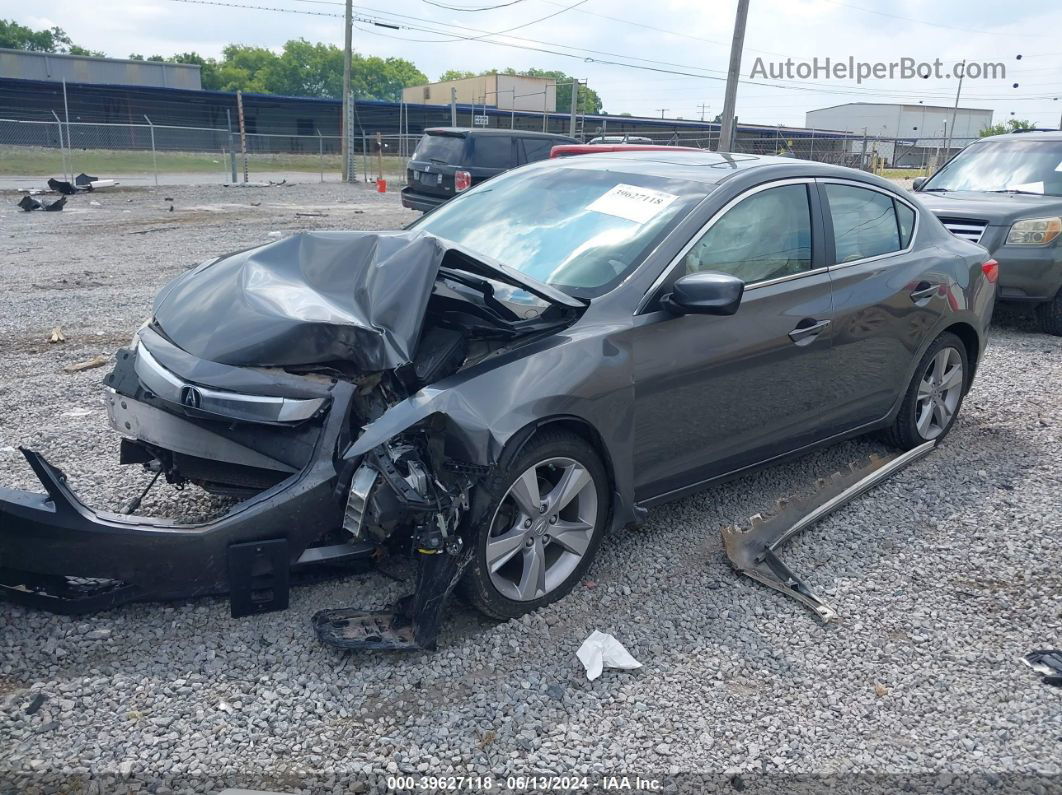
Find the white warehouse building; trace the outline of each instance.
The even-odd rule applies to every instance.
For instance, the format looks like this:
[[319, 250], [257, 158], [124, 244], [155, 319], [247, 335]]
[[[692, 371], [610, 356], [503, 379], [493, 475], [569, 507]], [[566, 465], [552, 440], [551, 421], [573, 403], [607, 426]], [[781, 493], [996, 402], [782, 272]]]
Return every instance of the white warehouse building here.
[[992, 125], [993, 110], [989, 109], [939, 106], [924, 104], [893, 104], [856, 102], [807, 111], [805, 123], [808, 128], [829, 129], [848, 131], [852, 136], [850, 152], [860, 153], [866, 136], [868, 152], [884, 158], [887, 164], [896, 167], [917, 167], [935, 159], [940, 162], [958, 151], [969, 142], [978, 138], [981, 130]]

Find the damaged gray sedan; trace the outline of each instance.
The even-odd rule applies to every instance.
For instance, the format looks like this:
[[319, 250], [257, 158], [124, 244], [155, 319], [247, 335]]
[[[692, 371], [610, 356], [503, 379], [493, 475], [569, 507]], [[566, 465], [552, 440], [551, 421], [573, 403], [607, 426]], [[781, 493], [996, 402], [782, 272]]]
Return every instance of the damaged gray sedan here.
[[131, 600], [229, 593], [234, 616], [286, 607], [291, 570], [399, 551], [416, 559], [414, 591], [387, 610], [328, 609], [314, 617], [322, 641], [349, 648], [416, 648], [434, 645], [445, 601], [455, 587], [490, 617], [513, 618], [563, 597], [588, 569], [606, 531], [643, 522], [648, 508], [748, 470], [845, 438], [880, 430], [905, 449], [942, 437], [950, 430], [983, 352], [994, 298], [995, 265], [980, 246], [953, 237], [911, 197], [872, 175], [823, 164], [743, 155], [636, 152], [541, 162], [501, 175], [444, 205], [403, 231], [306, 233], [203, 263], [169, 284], [104, 385], [111, 423], [121, 436], [121, 463], [142, 465], [175, 487], [190, 484], [240, 500], [225, 514], [199, 526], [93, 510], [76, 499], [60, 470], [32, 451], [23, 451], [46, 493], [0, 489], [0, 585], [8, 597], [66, 613], [93, 610]]

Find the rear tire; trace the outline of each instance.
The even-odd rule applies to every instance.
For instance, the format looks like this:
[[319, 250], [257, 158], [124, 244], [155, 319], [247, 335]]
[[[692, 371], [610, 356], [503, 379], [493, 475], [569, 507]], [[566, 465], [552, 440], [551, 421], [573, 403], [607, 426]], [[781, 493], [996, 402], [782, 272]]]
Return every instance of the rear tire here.
[[964, 343], [952, 333], [946, 332], [934, 341], [919, 362], [893, 425], [884, 435], [887, 442], [904, 450], [911, 449], [931, 440], [941, 441], [952, 428], [957, 417], [970, 379], [970, 367]]
[[1036, 306], [1036, 313], [1040, 329], [1045, 333], [1057, 336], [1062, 336], [1062, 289], [1052, 300]]
[[516, 618], [564, 597], [582, 577], [591, 564], [602, 539], [609, 514], [610, 488], [607, 473], [598, 453], [586, 440], [572, 433], [546, 430], [534, 437], [524, 448], [477, 490], [473, 514], [484, 517], [472, 531], [473, 559], [458, 588], [478, 610], [496, 619]]

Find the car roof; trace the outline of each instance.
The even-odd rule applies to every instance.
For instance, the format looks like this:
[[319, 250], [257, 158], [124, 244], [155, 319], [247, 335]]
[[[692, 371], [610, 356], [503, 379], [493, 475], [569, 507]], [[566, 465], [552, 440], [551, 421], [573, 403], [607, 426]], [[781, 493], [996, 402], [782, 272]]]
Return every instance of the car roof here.
[[1037, 131], [1018, 132], [1014, 132], [985, 137], [973, 143], [979, 143], [997, 141], [1029, 140], [1036, 141], [1047, 141], [1062, 142], [1062, 131], [1044, 130], [1035, 130]]
[[478, 135], [502, 135], [553, 139], [569, 142], [576, 140], [571, 137], [557, 134], [512, 129], [496, 128], [462, 127], [433, 127], [424, 129], [425, 134]]
[[629, 173], [651, 175], [714, 185], [740, 172], [771, 167], [784, 168], [789, 172], [796, 170], [807, 176], [854, 178], [880, 185], [885, 181], [863, 172], [844, 167], [787, 157], [765, 156], [750, 154], [679, 150], [669, 152], [660, 150], [605, 152], [598, 154], [582, 154], [577, 157], [553, 158], [539, 162], [559, 168], [586, 168], [596, 170], [615, 170], [620, 162]]

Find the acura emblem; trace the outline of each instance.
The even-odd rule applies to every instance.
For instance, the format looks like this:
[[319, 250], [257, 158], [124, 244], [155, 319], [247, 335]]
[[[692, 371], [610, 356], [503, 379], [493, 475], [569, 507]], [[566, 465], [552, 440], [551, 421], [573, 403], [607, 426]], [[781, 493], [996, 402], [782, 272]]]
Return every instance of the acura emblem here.
[[185, 386], [181, 388], [180, 401], [182, 405], [192, 408], [197, 409], [201, 407], [202, 396], [200, 392], [197, 388], [190, 386]]

